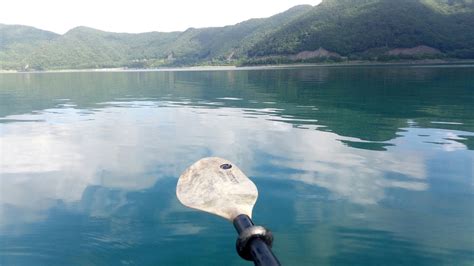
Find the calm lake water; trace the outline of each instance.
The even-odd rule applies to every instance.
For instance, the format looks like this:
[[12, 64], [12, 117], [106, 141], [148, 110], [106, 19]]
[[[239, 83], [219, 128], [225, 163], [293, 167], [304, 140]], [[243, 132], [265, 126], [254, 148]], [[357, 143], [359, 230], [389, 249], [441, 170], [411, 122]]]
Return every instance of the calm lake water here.
[[312, 67], [226, 71], [184, 71], [93, 73], [42, 73], [0, 74], [0, 265], [252, 265], [239, 258], [235, 251], [236, 232], [230, 223], [220, 218], [183, 207], [175, 197], [175, 188], [179, 175], [196, 160], [209, 156], [220, 156], [233, 161], [255, 182], [259, 190], [259, 198], [254, 209], [254, 221], [271, 229], [275, 234], [274, 251], [284, 265], [474, 265], [474, 66], [406, 67]]

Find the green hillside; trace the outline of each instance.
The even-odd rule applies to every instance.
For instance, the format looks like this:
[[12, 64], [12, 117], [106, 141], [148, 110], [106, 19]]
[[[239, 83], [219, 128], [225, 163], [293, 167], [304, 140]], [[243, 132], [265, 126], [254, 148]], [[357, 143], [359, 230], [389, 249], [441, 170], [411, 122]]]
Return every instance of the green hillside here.
[[[40, 30], [36, 34], [30, 34], [31, 38], [19, 38], [5, 43], [0, 52], [0, 69], [25, 69], [25, 65], [30, 69], [42, 70], [47, 69], [66, 69], [124, 67], [140, 68], [166, 66], [175, 66], [216, 62], [222, 64], [246, 56], [246, 51], [267, 34], [279, 28], [312, 8], [311, 5], [293, 7], [287, 11], [265, 19], [252, 19], [232, 26], [196, 29], [191, 28], [183, 32], [176, 32], [166, 33], [154, 32], [134, 34], [106, 32], [85, 27], [77, 27], [62, 35], [55, 35], [50, 38], [41, 37]], [[11, 31], [21, 32], [17, 29], [24, 26], [11, 26], [5, 25], [0, 31], [0, 39], [7, 37], [7, 33]]]
[[252, 19], [232, 26], [198, 29], [189, 29], [179, 36], [168, 52], [174, 52], [179, 61], [188, 62], [196, 62], [214, 60], [221, 62], [234, 58], [241, 58], [247, 56], [247, 50], [261, 40], [268, 34], [280, 28], [296, 18], [309, 11], [312, 7], [308, 5], [304, 5], [294, 7], [280, 14], [264, 19]]
[[37, 47], [46, 42], [55, 40], [61, 36], [57, 34], [27, 26], [17, 25], [10, 25], [0, 24], [0, 69], [5, 68], [15, 68], [20, 67], [25, 55], [33, 54]]
[[4, 48], [10, 45], [17, 43], [32, 43], [36, 42], [52, 40], [60, 36], [58, 34], [47, 31], [42, 30], [27, 26], [17, 25], [10, 25], [0, 24], [0, 48]]
[[315, 7], [307, 5], [297, 6], [274, 16], [262, 19], [253, 19], [229, 26], [197, 29], [191, 28], [183, 32], [172, 32], [168, 33], [154, 32], [135, 34], [106, 32], [85, 27], [77, 27], [62, 35], [25, 26], [0, 24], [0, 69], [31, 70], [122, 67], [141, 68], [168, 66], [227, 64], [255, 64], [357, 60], [376, 60], [381, 61], [405, 59], [446, 58], [465, 58], [474, 59], [474, 0], [325, 0]]
[[311, 51], [323, 47], [328, 50], [338, 53], [343, 56], [363, 57], [381, 53], [396, 48], [408, 48], [423, 45], [433, 47], [453, 57], [459, 57], [474, 58], [474, 5], [472, 0], [328, 0], [324, 0], [320, 5], [269, 36], [250, 49], [248, 53], [250, 57], [260, 56], [294, 54], [303, 51]]

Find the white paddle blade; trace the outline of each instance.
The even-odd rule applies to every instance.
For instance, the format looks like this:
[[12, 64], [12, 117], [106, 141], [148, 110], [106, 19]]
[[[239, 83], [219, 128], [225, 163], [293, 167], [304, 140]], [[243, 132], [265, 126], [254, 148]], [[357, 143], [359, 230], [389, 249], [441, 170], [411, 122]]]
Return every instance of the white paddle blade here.
[[227, 160], [215, 157], [204, 158], [191, 165], [180, 177], [178, 181], [176, 193], [179, 200], [182, 204], [188, 207], [200, 210], [220, 216], [231, 221], [240, 214], [245, 214], [251, 217], [253, 208], [258, 196], [258, 192], [254, 183], [237, 167]]

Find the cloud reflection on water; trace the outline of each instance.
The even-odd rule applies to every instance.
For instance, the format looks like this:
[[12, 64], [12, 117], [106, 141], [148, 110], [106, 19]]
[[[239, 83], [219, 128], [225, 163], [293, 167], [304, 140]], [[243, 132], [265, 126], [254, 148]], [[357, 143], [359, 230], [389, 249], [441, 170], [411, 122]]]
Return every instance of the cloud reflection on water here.
[[[416, 191], [427, 190], [425, 157], [402, 143], [390, 148], [390, 153], [350, 148], [339, 140], [359, 141], [353, 138], [343, 138], [335, 133], [296, 128], [286, 121], [275, 121], [280, 118], [271, 110], [253, 110], [254, 118], [244, 118], [249, 111], [236, 108], [212, 108], [184, 106], [177, 103], [144, 101], [146, 102], [117, 102], [104, 104], [104, 108], [86, 112], [74, 108], [50, 109], [30, 115], [16, 115], [7, 118], [21, 120], [39, 120], [44, 122], [7, 123], [2, 125], [0, 140], [5, 155], [0, 162], [2, 191], [1, 206], [8, 205], [36, 212], [41, 212], [60, 202], [71, 203], [79, 201], [88, 186], [99, 186], [127, 191], [139, 191], [153, 186], [159, 178], [177, 177], [189, 164], [203, 156], [222, 156], [235, 161], [251, 176], [257, 175], [272, 178], [286, 178], [325, 188], [338, 197], [360, 204], [375, 204], [384, 198], [386, 188], [397, 188]], [[267, 164], [298, 171], [287, 176], [277, 175], [272, 176], [259, 172], [256, 158], [263, 151], [270, 156]], [[404, 180], [393, 180], [384, 176], [388, 172], [394, 172], [404, 176]]]

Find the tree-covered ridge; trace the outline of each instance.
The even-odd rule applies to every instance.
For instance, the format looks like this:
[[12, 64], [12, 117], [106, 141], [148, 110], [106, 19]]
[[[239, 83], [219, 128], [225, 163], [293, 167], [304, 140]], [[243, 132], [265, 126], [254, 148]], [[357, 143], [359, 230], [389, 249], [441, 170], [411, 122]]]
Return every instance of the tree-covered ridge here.
[[27, 43], [44, 41], [53, 40], [61, 35], [51, 32], [42, 30], [27, 26], [17, 25], [10, 25], [0, 24], [0, 48], [3, 48], [13, 44], [20, 43]]
[[[284, 12], [268, 18], [260, 19], [253, 19], [231, 26], [199, 29], [191, 28], [183, 32], [173, 32], [167, 33], [153, 32], [134, 34], [106, 32], [85, 27], [74, 28], [63, 35], [37, 42], [33, 42], [20, 40], [3, 47], [0, 53], [0, 69], [22, 69], [26, 66], [30, 69], [98, 68], [115, 67], [156, 67], [166, 65], [187, 65], [205, 63], [227, 63], [245, 57], [247, 50], [269, 33], [284, 25], [293, 19], [308, 11], [312, 6], [305, 5], [294, 7]], [[0, 28], [0, 40], [4, 35], [4, 30]], [[5, 25], [8, 30], [18, 27]]]
[[371, 49], [386, 50], [402, 47], [407, 48], [422, 45], [433, 47], [454, 57], [474, 57], [474, 12], [473, 1], [467, 0], [326, 0], [306, 14], [296, 19], [270, 36], [265, 40], [255, 45], [249, 52], [249, 56], [261, 56], [285, 54], [292, 54], [306, 50], [314, 50], [322, 47], [345, 56], [370, 53]]
[[35, 70], [48, 69], [124, 67], [140, 68], [208, 64], [255, 64], [357, 60], [380, 60], [436, 58], [474, 58], [474, 0], [325, 0], [315, 7], [307, 5], [298, 6], [268, 18], [248, 20], [231, 26], [195, 29], [191, 28], [183, 32], [152, 32], [136, 34], [106, 32], [85, 27], [77, 27], [62, 35], [24, 26], [0, 24], [0, 69]]
[[17, 25], [10, 25], [0, 24], [0, 69], [5, 68], [16, 68], [21, 65], [15, 62], [21, 62], [25, 55], [27, 55], [34, 53], [37, 47], [43, 43], [55, 40], [61, 36], [52, 32], [42, 30], [27, 26]]

